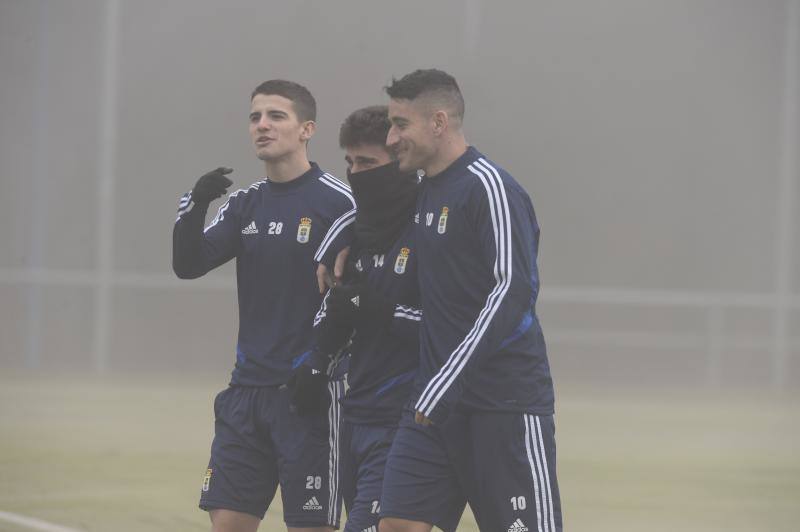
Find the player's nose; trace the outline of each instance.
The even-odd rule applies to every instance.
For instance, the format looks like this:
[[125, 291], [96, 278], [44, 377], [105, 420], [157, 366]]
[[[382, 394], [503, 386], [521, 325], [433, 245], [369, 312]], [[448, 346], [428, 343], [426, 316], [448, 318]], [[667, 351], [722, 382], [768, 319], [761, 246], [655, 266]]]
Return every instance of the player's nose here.
[[396, 132], [394, 127], [391, 127], [387, 135], [386, 143], [387, 147], [392, 147], [397, 144], [399, 140], [399, 136]]
[[257, 124], [257, 129], [260, 131], [265, 131], [269, 129], [270, 129], [271, 125], [269, 119], [266, 117], [262, 116], [259, 120]]

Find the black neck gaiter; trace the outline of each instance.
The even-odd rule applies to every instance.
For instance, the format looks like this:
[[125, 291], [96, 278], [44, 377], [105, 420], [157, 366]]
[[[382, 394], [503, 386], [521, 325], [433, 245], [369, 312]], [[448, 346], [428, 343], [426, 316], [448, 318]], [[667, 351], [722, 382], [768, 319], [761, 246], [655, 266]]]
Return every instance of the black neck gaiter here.
[[412, 218], [416, 205], [418, 182], [416, 173], [404, 174], [399, 171], [398, 162], [389, 164], [353, 174], [348, 172], [348, 179], [351, 185], [357, 207], [355, 226], [356, 241], [360, 250], [366, 250], [376, 253], [383, 253], [390, 249]]

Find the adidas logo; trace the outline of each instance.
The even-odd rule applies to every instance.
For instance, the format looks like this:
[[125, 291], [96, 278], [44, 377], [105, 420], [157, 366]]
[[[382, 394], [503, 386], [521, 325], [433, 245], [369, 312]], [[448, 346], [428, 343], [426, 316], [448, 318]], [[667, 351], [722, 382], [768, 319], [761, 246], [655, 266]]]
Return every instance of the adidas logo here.
[[254, 221], [250, 221], [252, 222], [245, 228], [241, 230], [242, 235], [252, 234], [256, 234], [259, 232], [257, 227], [256, 226]]
[[356, 297], [351, 298], [350, 302], [351, 301], [356, 307], [358, 307], [360, 306], [360, 296], [358, 295], [354, 296]]
[[507, 532], [526, 532], [529, 530], [519, 518], [516, 521], [510, 525]]
[[322, 506], [319, 503], [316, 497], [315, 496], [310, 499], [303, 505], [303, 509], [306, 510], [322, 510]]

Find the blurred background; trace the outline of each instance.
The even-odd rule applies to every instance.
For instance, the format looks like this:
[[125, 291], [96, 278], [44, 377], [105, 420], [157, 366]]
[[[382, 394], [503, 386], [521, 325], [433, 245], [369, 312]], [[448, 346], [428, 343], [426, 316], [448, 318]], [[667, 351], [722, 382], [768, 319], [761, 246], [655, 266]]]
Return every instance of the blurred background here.
[[[542, 286], [538, 304], [556, 384], [560, 477], [568, 530], [793, 530], [800, 515], [800, 409], [800, 0], [644, 0], [489, 2], [485, 0], [380, 2], [360, 1], [0, 0], [0, 499], [0, 530], [30, 530], [3, 517], [4, 511], [90, 530], [204, 530], [206, 518], [195, 506], [213, 429], [211, 403], [232, 370], [237, 319], [234, 271], [231, 263], [197, 281], [179, 281], [171, 272], [171, 231], [179, 198], [204, 172], [221, 165], [233, 167], [235, 186], [244, 187], [264, 176], [246, 133], [250, 93], [263, 79], [284, 78], [306, 84], [318, 101], [318, 130], [310, 145], [310, 158], [342, 178], [346, 167], [337, 144], [340, 122], [355, 108], [388, 101], [381, 87], [416, 68], [442, 68], [456, 77], [466, 100], [465, 130], [469, 141], [515, 176], [532, 196], [542, 230], [539, 260]], [[279, 513], [261, 529], [280, 530]]]

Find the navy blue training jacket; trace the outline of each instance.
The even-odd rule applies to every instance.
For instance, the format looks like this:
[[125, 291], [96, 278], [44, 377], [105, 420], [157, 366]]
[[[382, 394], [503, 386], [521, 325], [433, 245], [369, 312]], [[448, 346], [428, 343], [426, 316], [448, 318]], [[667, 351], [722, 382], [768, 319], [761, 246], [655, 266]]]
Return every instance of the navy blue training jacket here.
[[236, 258], [239, 313], [239, 327], [235, 367], [232, 373], [231, 385], [274, 386], [286, 383], [290, 375], [293, 361], [311, 349], [313, 320], [322, 299], [318, 291], [313, 256], [331, 225], [341, 215], [355, 206], [349, 187], [312, 163], [311, 169], [296, 179], [285, 183], [272, 182], [268, 178], [232, 193], [204, 231], [206, 208], [195, 208], [190, 192], [181, 198], [173, 235], [173, 269], [180, 278], [197, 278], [231, 259]]
[[523, 412], [544, 415], [554, 413], [554, 393], [543, 335], [535, 310], [539, 281], [536, 262], [539, 236], [539, 229], [529, 195], [510, 175], [472, 147], [440, 174], [423, 179], [418, 198], [418, 213], [415, 220], [421, 305], [424, 312], [420, 337], [420, 367], [415, 389], [415, 408], [435, 422], [444, 420], [455, 406], [477, 410]]
[[[351, 339], [348, 350], [350, 355], [346, 394], [340, 401], [345, 419], [352, 423], [386, 425], [396, 424], [410, 396], [419, 361], [419, 326], [423, 315], [419, 308], [419, 292], [417, 278], [417, 253], [414, 243], [415, 228], [410, 224], [385, 254], [361, 253], [352, 258], [368, 286], [394, 304], [393, 319], [382, 327], [358, 327], [354, 329], [336, 326], [328, 319], [327, 294], [315, 319], [315, 337], [319, 354], [330, 355], [342, 348]], [[330, 231], [336, 231], [335, 225]], [[357, 241], [353, 247], [358, 248]]]

